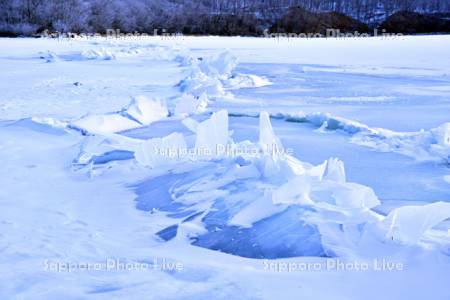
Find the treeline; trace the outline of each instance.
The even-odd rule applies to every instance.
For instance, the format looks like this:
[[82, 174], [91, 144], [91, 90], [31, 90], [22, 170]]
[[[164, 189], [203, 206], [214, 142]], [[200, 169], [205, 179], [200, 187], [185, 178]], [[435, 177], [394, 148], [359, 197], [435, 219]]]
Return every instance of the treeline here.
[[125, 32], [138, 31], [147, 31], [157, 27], [164, 19], [170, 9], [167, 5], [167, 1], [150, 0], [50, 0], [0, 0], [0, 31], [27, 35], [42, 31], [46, 29], [53, 31], [66, 32], [104, 32], [108, 29], [115, 28], [119, 29]]
[[[187, 34], [258, 35], [265, 29], [287, 30], [289, 26], [293, 28], [305, 21], [312, 27], [334, 25], [339, 26], [342, 21], [347, 28], [375, 27], [385, 21], [387, 17], [399, 11], [411, 13], [427, 13], [426, 18], [435, 18], [431, 21], [424, 21], [433, 24], [447, 18], [446, 14], [441, 17], [435, 13], [450, 12], [450, 0], [198, 0], [63, 0], [0, 0], [0, 35], [31, 35], [46, 30], [64, 32], [93, 32], [104, 33], [108, 29], [118, 29], [122, 32], [151, 32], [155, 29], [165, 29], [170, 32], [179, 32]], [[411, 14], [391, 23], [392, 27], [409, 16], [414, 18], [418, 15]], [[446, 22], [436, 27], [446, 29]]]
[[206, 0], [202, 2], [206, 8], [209, 8], [211, 13], [224, 13], [224, 12], [237, 14], [241, 12], [254, 13], [266, 19], [276, 19], [285, 13], [289, 8], [300, 7], [312, 12], [335, 12], [347, 15], [366, 23], [378, 23], [393, 14], [399, 11], [404, 11], [425, 13], [450, 12], [450, 0], [264, 0]]

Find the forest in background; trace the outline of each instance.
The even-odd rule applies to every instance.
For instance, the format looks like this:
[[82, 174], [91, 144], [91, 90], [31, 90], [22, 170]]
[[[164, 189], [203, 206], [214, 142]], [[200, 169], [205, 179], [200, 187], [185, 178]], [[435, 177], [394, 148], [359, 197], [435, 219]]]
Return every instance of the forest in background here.
[[61, 32], [105, 33], [107, 29], [117, 29], [123, 32], [146, 32], [151, 33], [156, 29], [165, 29], [169, 32], [178, 32], [186, 34], [251, 35], [259, 35], [266, 29], [279, 32], [321, 32], [326, 28], [336, 28], [344, 31], [367, 30], [378, 27], [386, 27], [392, 32], [418, 33], [427, 32], [450, 32], [450, 0], [238, 0], [117, 0], [0, 0], [0, 34], [4, 36], [31, 35], [47, 30]]

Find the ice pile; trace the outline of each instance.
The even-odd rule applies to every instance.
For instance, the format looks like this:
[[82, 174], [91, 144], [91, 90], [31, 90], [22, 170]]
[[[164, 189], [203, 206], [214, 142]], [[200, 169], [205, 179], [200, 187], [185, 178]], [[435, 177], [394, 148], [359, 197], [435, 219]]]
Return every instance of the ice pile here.
[[386, 217], [372, 210], [381, 203], [371, 188], [347, 181], [343, 162], [335, 158], [331, 158], [322, 164], [315, 166], [300, 161], [285, 151], [281, 142], [274, 133], [268, 113], [260, 113], [260, 137], [257, 143], [246, 141], [234, 142], [228, 129], [228, 113], [220, 110], [202, 123], [187, 118], [184, 122], [194, 134], [195, 143], [191, 144], [186, 141], [191, 137], [175, 132], [165, 137], [139, 140], [116, 135], [105, 136], [103, 140], [84, 148], [84, 154], [91, 152], [90, 158], [98, 161], [129, 160], [143, 166], [158, 169], [170, 170], [140, 183], [136, 188], [138, 208], [152, 211], [155, 218], [165, 218], [164, 227], [155, 233], [163, 240], [175, 239], [208, 248], [247, 257], [264, 258], [274, 258], [300, 256], [336, 256], [349, 257], [374, 255], [384, 250], [402, 246], [428, 247], [442, 243], [436, 236], [447, 234], [433, 227], [450, 217], [450, 204], [439, 202], [424, 206], [396, 208]]
[[237, 57], [233, 56], [229, 51], [225, 51], [211, 58], [204, 58], [198, 61], [197, 66], [198, 70], [207, 75], [211, 77], [222, 79], [226, 79], [230, 77], [237, 66], [238, 65], [238, 61]]
[[227, 90], [246, 88], [259, 87], [271, 84], [267, 79], [255, 75], [251, 75], [236, 73], [235, 69], [238, 63], [237, 58], [227, 51], [210, 58], [188, 59], [183, 60], [190, 68], [190, 74], [178, 84], [182, 92], [198, 97], [205, 93], [210, 96], [216, 97], [223, 96], [231, 96], [227, 92]]
[[450, 164], [450, 123], [445, 123], [436, 128], [428, 130], [423, 130], [416, 132], [397, 132], [384, 129], [370, 128], [370, 133], [362, 132], [356, 134], [352, 137], [351, 141], [357, 144], [370, 147], [382, 152], [396, 152], [414, 158], [419, 161], [435, 161]]
[[[399, 132], [381, 128], [376, 128], [368, 126], [359, 122], [340, 117], [334, 116], [327, 113], [305, 113], [300, 111], [296, 113], [286, 113], [282, 112], [271, 114], [271, 118], [282, 119], [291, 122], [308, 123], [317, 127], [322, 131], [340, 131], [350, 135], [353, 143], [372, 148], [378, 151], [385, 152], [393, 152], [408, 156], [420, 161], [431, 161], [442, 162], [446, 164], [450, 164], [450, 123], [445, 123], [436, 128], [414, 132]], [[255, 115], [247, 114], [232, 114], [236, 116], [245, 116], [256, 117]]]
[[390, 239], [396, 241], [406, 244], [414, 244], [418, 243], [424, 234], [435, 226], [449, 218], [450, 207], [449, 203], [438, 202], [423, 206], [406, 206], [395, 209], [384, 219], [380, 225], [386, 239]]
[[98, 134], [113, 133], [140, 127], [147, 125], [167, 117], [169, 113], [166, 106], [160, 100], [152, 100], [142, 96], [138, 96], [133, 98], [130, 104], [122, 110], [118, 112], [111, 113], [100, 115], [88, 115], [81, 118], [70, 123], [70, 128], [78, 129], [86, 133], [96, 133]]
[[267, 86], [273, 84], [267, 78], [258, 76], [257, 75], [247, 74], [233, 74], [232, 76], [227, 79], [224, 83], [224, 88], [233, 90], [231, 89], [251, 88], [255, 88]]
[[187, 144], [182, 134], [178, 133], [173, 133], [165, 137], [149, 139], [138, 144], [135, 149], [134, 156], [137, 162], [143, 166], [155, 168], [159, 166], [168, 164], [168, 160], [175, 164], [184, 157], [183, 156], [187, 151]]
[[187, 56], [184, 49], [180, 49], [172, 47], [167, 47], [151, 45], [140, 45], [142, 44], [132, 45], [129, 44], [125, 45], [112, 45], [109, 47], [95, 47], [82, 51], [74, 53], [69, 53], [57, 54], [51, 51], [43, 52], [39, 52], [39, 57], [49, 62], [54, 62], [59, 60], [70, 61], [95, 60], [112, 60], [137, 57], [143, 57], [154, 60], [178, 60], [182, 57]]
[[204, 93], [197, 97], [190, 94], [183, 94], [176, 104], [174, 111], [174, 115], [184, 117], [186, 117], [190, 115], [202, 113], [206, 111], [209, 101], [208, 96]]
[[166, 47], [149, 45], [145, 46], [141, 45], [137, 45], [132, 47], [128, 46], [124, 47], [108, 48], [91, 49], [81, 52], [81, 58], [91, 60], [91, 59], [102, 60], [112, 60], [120, 58], [127, 58], [140, 56], [144, 56], [147, 58], [157, 60], [173, 60], [180, 54], [177, 54], [178, 50]]
[[200, 71], [198, 68], [194, 67], [191, 71], [190, 75], [181, 81], [178, 85], [180, 89], [183, 93], [192, 95], [196, 97], [200, 97], [201, 95], [206, 93], [207, 95], [215, 97], [222, 96], [226, 96], [226, 92], [220, 79], [214, 77], [210, 77], [206, 74]]
[[228, 112], [223, 110], [212, 114], [211, 118], [195, 126], [196, 139], [195, 144], [194, 150], [195, 155], [201, 158], [215, 158], [220, 156], [225, 155], [225, 151], [230, 139], [228, 128]]

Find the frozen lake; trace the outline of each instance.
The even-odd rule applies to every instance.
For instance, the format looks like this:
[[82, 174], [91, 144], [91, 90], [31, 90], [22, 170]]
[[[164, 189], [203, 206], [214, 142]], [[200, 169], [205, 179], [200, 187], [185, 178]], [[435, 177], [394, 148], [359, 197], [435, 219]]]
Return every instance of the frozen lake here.
[[[433, 299], [450, 299], [448, 281], [450, 262], [450, 35], [385, 38], [323, 39], [283, 39], [206, 37], [148, 38], [137, 40], [96, 39], [84, 40], [28, 39], [0, 39], [0, 265], [0, 298], [9, 299], [273, 299], [280, 296], [284, 299], [423, 299], [433, 293]], [[327, 269], [335, 261], [370, 264], [369, 270]], [[377, 270], [376, 259], [409, 266], [401, 270]], [[110, 264], [111, 260], [147, 265], [145, 271], [134, 265], [128, 271]], [[217, 146], [227, 146], [234, 154], [217, 153]], [[174, 150], [196, 153], [172, 157], [168, 153]], [[319, 264], [318, 270], [298, 269], [308, 264]], [[265, 148], [275, 145], [282, 153], [272, 153]], [[183, 266], [180, 270], [171, 267], [177, 263]], [[286, 270], [287, 263], [296, 270]]]

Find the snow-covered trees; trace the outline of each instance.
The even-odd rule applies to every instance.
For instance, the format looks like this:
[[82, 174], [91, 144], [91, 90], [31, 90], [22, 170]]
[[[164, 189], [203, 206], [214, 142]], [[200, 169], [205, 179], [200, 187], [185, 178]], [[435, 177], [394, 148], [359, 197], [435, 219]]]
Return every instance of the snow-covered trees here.
[[203, 33], [226, 34], [240, 32], [245, 35], [255, 30], [259, 23], [273, 23], [285, 14], [291, 7], [301, 7], [313, 12], [334, 11], [345, 14], [364, 22], [380, 22], [387, 16], [401, 10], [424, 12], [450, 12], [450, 0], [203, 0], [199, 1], [189, 0], [69, 0], [65, 1], [53, 0], [0, 0], [0, 33], [30, 34], [45, 29], [60, 31], [83, 32], [104, 32], [108, 29], [118, 29], [124, 32], [142, 31], [151, 32], [155, 29], [165, 28], [174, 31], [181, 31], [187, 33]]

